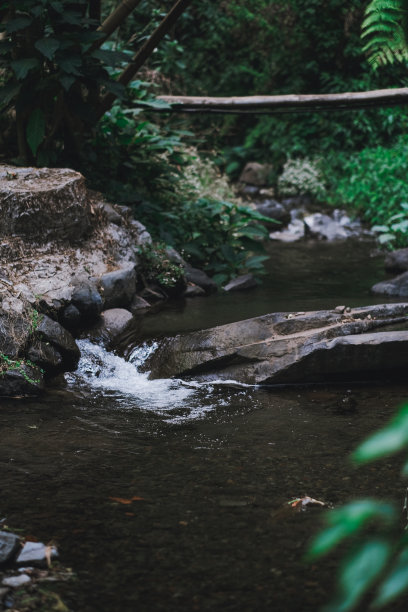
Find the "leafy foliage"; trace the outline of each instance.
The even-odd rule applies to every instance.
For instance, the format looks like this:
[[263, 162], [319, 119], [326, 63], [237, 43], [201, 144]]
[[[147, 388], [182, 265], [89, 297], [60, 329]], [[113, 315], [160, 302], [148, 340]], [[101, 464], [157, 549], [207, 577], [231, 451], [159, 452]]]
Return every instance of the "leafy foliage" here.
[[245, 205], [201, 198], [193, 201], [184, 200], [165, 210], [153, 203], [146, 203], [138, 208], [138, 216], [147, 226], [157, 238], [181, 251], [183, 256], [195, 266], [203, 268], [212, 276], [216, 282], [221, 283], [238, 274], [251, 271], [258, 275], [263, 273], [263, 263], [268, 257], [264, 254], [262, 242], [269, 234], [260, 221], [271, 221]]
[[408, 2], [405, 0], [371, 0], [365, 11], [365, 18], [362, 25], [362, 38], [366, 40], [366, 43], [362, 50], [368, 53], [369, 61], [374, 69], [386, 64], [391, 64], [396, 60], [401, 62], [408, 60]]
[[166, 250], [166, 245], [162, 243], [157, 243], [150, 245], [145, 245], [139, 248], [138, 253], [141, 273], [146, 281], [155, 281], [165, 288], [172, 288], [182, 281], [183, 275], [183, 268], [178, 264], [172, 263]]
[[94, 48], [102, 35], [96, 31], [98, 23], [88, 15], [88, 2], [84, 0], [53, 0], [16, 0], [2, 4], [2, 37], [0, 43], [0, 64], [1, 70], [0, 109], [7, 114], [14, 106], [16, 113], [16, 140], [19, 145], [19, 157], [25, 162], [30, 156], [40, 165], [54, 163], [57, 159], [58, 147], [72, 150], [79, 147], [75, 140], [79, 133], [86, 131], [94, 122], [101, 92], [114, 90], [117, 95], [124, 95], [124, 89], [111, 79], [107, 66], [119, 64], [126, 56], [117, 50]]
[[372, 224], [382, 237], [380, 241], [394, 247], [407, 246], [407, 211], [404, 203], [408, 201], [408, 188], [406, 180], [408, 169], [408, 143], [405, 136], [401, 136], [392, 147], [381, 147], [367, 148], [360, 152], [352, 154], [334, 153], [326, 158], [321, 168], [328, 186], [329, 202], [337, 206], [347, 205], [349, 209], [361, 214]]
[[[326, 529], [317, 536], [312, 543], [308, 553], [309, 559], [314, 559], [328, 553], [335, 547], [347, 539], [352, 539], [353, 546], [340, 567], [336, 597], [328, 608], [332, 612], [347, 612], [355, 609], [364, 598], [372, 602], [370, 608], [378, 609], [390, 603], [408, 590], [408, 536], [406, 531], [401, 533], [398, 512], [392, 504], [370, 499], [354, 501], [326, 515]], [[408, 449], [408, 404], [403, 406], [392, 420], [382, 429], [371, 436], [356, 449], [352, 456], [354, 462], [361, 464], [384, 458]], [[408, 463], [405, 463], [402, 471], [404, 476], [408, 476]], [[407, 511], [407, 496], [404, 508]]]
[[326, 194], [326, 190], [318, 164], [307, 158], [293, 160], [289, 159], [284, 165], [282, 174], [279, 177], [278, 182], [279, 194], [286, 196], [295, 196], [300, 194], [312, 196], [317, 199], [322, 200]]

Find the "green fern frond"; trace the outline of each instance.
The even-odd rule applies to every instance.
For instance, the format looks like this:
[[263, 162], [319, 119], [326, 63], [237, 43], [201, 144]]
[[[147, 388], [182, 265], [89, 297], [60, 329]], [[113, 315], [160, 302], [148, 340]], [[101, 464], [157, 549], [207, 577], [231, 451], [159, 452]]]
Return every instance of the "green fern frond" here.
[[374, 68], [397, 61], [405, 61], [408, 57], [408, 0], [371, 0], [365, 11], [365, 18], [362, 25], [362, 32], [361, 36], [365, 44], [363, 51], [367, 53], [369, 63]]

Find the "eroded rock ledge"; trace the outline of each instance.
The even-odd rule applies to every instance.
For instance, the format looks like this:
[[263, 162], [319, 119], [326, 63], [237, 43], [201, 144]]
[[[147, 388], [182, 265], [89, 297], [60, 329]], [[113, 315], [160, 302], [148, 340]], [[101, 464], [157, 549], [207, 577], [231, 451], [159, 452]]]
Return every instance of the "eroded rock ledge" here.
[[[397, 376], [406, 377], [408, 365], [408, 331], [397, 330], [407, 323], [408, 303], [401, 303], [352, 308], [338, 307], [332, 310], [290, 313], [274, 313], [205, 330], [176, 336], [162, 342], [147, 364], [152, 378], [193, 376], [195, 380], [208, 381], [237, 381], [241, 383], [267, 385], [338, 381]], [[375, 331], [386, 326], [396, 329], [388, 331]]]
[[103, 310], [115, 307], [130, 308], [137, 291], [138, 269], [138, 250], [141, 245], [151, 243], [151, 238], [143, 225], [131, 218], [130, 209], [105, 203], [99, 195], [87, 190], [82, 174], [69, 169], [23, 168], [0, 165], [0, 396], [29, 395], [41, 393], [47, 378], [76, 368], [80, 354], [71, 332], [94, 324]]

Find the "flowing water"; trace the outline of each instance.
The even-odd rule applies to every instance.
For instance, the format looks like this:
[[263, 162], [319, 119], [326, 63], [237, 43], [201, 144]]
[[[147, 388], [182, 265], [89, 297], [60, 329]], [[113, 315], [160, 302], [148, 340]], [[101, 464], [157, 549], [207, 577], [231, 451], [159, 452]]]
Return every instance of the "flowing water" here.
[[334, 245], [312, 243], [300, 245], [271, 245], [270, 272], [262, 287], [247, 293], [197, 298], [136, 321], [133, 335], [126, 348], [127, 361], [84, 339], [80, 343], [83, 356], [78, 370], [50, 389], [44, 398], [33, 400], [0, 400], [0, 462], [1, 484], [0, 517], [6, 516], [9, 524], [59, 546], [63, 563], [73, 568], [78, 580], [54, 587], [74, 612], [261, 611], [317, 611], [330, 595], [336, 563], [335, 556], [309, 566], [301, 560], [311, 536], [318, 528], [322, 515], [319, 509], [294, 514], [286, 502], [306, 494], [336, 506], [358, 496], [376, 495], [402, 502], [403, 490], [397, 462], [388, 461], [355, 470], [346, 457], [367, 434], [381, 426], [407, 396], [407, 385], [368, 384], [275, 389], [213, 387], [174, 380], [149, 381], [139, 367], [155, 346], [153, 339], [182, 330], [197, 329], [275, 311], [307, 310], [345, 305], [354, 306], [384, 301], [369, 295], [369, 286], [383, 278], [381, 258], [369, 257], [370, 245], [345, 243]]

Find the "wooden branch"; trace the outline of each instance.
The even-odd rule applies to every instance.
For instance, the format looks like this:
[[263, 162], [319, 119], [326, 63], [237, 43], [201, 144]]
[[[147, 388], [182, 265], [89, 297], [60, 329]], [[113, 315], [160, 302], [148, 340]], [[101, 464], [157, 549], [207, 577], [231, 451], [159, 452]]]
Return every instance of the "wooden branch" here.
[[[150, 37], [133, 57], [127, 66], [116, 81], [126, 86], [133, 79], [137, 72], [150, 56], [163, 38], [192, 1], [193, 0], [177, 0], [170, 11], [164, 18]], [[112, 92], [104, 96], [97, 114], [98, 120], [110, 108], [116, 97]]]
[[[408, 88], [398, 88], [394, 89], [386, 89], [358, 92], [349, 92], [330, 94], [312, 94], [298, 95], [294, 94], [270, 96], [224, 97], [159, 96], [157, 98], [171, 104], [171, 111], [186, 112], [227, 113], [258, 113], [295, 112], [325, 110], [352, 109], [379, 106], [389, 106], [403, 104], [408, 104]], [[154, 109], [163, 112], [169, 112], [169, 109]]]
[[132, 11], [139, 5], [141, 0], [122, 0], [121, 4], [110, 14], [98, 28], [97, 31], [104, 35], [94, 43], [93, 48], [97, 48], [101, 46], [106, 39], [110, 37], [113, 32], [121, 25]]

